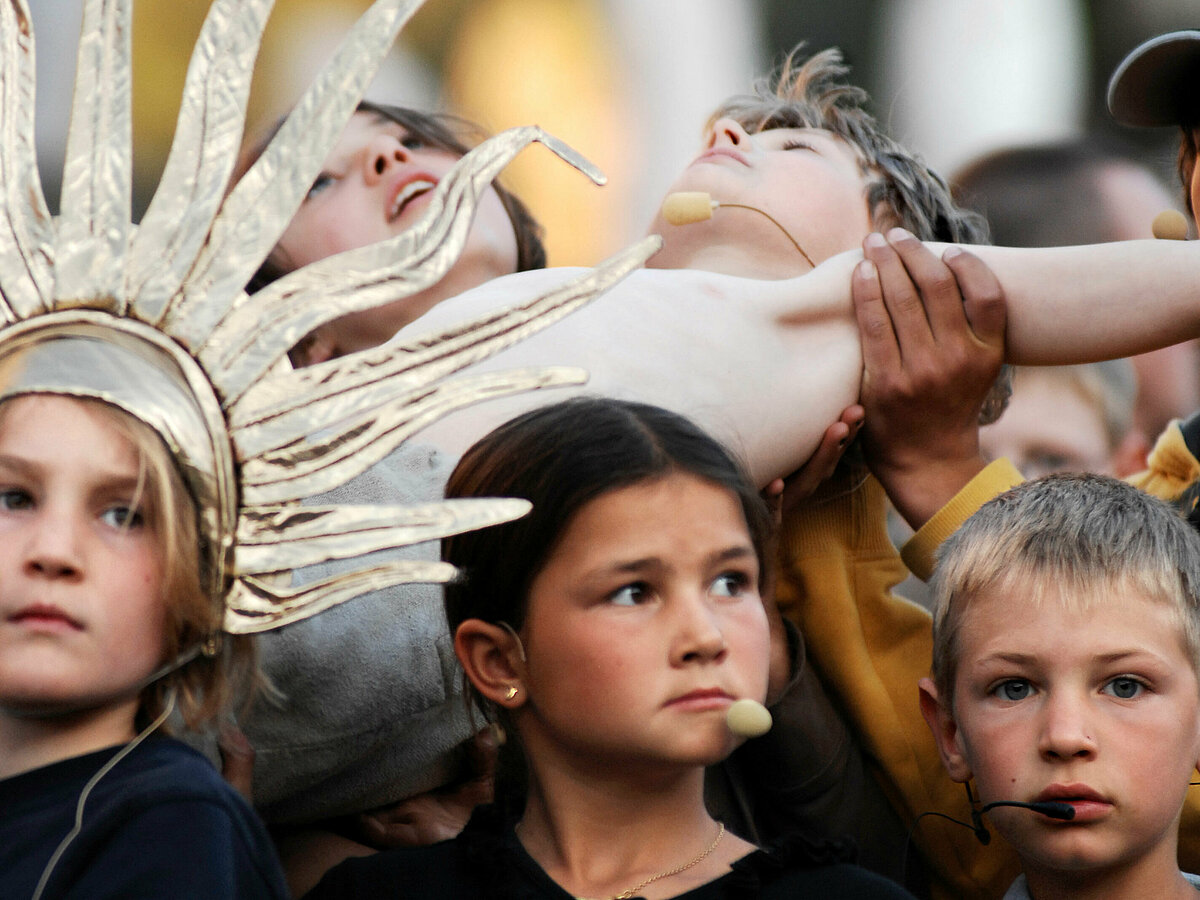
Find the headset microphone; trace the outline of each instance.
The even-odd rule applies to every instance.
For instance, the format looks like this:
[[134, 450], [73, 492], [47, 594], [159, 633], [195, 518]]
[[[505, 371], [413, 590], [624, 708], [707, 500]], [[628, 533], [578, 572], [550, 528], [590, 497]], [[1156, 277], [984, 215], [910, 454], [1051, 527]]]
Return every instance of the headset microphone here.
[[922, 813], [915, 818], [906, 838], [902, 866], [902, 876], [906, 877], [909, 850], [915, 830], [921, 819], [927, 816], [935, 816], [972, 830], [980, 844], [986, 846], [990, 844], [991, 835], [983, 821], [982, 816], [991, 810], [1000, 807], [1012, 807], [1026, 809], [1059, 820], [1073, 820], [1076, 813], [1075, 808], [1069, 803], [1057, 801], [1030, 802], [1000, 800], [979, 807], [969, 782], [965, 783], [970, 811], [971, 823], [965, 822], [939, 811], [929, 811]]
[[677, 192], [667, 195], [661, 207], [661, 214], [669, 224], [679, 226], [693, 224], [711, 219], [714, 211], [719, 208], [732, 208], [748, 210], [762, 215], [775, 225], [788, 239], [809, 265], [815, 269], [816, 264], [784, 226], [766, 211], [753, 206], [735, 203], [723, 203], [714, 199], [706, 192]]
[[1006, 801], [1002, 800], [989, 803], [978, 809], [972, 804], [971, 813], [972, 829], [980, 843], [985, 846], [990, 843], [991, 836], [982, 820], [982, 816], [993, 809], [999, 807], [1010, 807], [1027, 809], [1058, 820], [1072, 820], [1075, 816], [1075, 809], [1071, 804], [1057, 801], [1024, 802], [1020, 801]]
[[769, 731], [773, 723], [772, 716], [763, 704], [747, 697], [734, 701], [726, 712], [726, 723], [731, 732], [740, 737], [753, 738], [761, 736]]
[[1157, 239], [1180, 240], [1186, 240], [1188, 235], [1188, 221], [1184, 215], [1174, 208], [1161, 211], [1154, 219], [1152, 223], [1152, 234]]

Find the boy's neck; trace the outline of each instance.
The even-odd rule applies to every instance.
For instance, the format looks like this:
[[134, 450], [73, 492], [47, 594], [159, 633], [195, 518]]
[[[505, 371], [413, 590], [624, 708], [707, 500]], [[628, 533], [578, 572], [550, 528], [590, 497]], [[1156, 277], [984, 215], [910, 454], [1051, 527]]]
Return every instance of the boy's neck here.
[[136, 698], [127, 702], [60, 716], [24, 716], [9, 710], [0, 710], [0, 778], [8, 778], [28, 771], [129, 741], [135, 736], [134, 723], [138, 702]]
[[813, 270], [799, 255], [782, 255], [775, 253], [758, 252], [753, 248], [716, 242], [706, 244], [679, 246], [667, 241], [662, 250], [647, 261], [646, 268], [675, 269], [691, 269], [760, 280], [781, 280], [796, 277]]
[[1151, 897], [1157, 900], [1196, 900], [1197, 888], [1188, 881], [1178, 867], [1176, 848], [1177, 838], [1158, 843], [1152, 851], [1129, 863], [1100, 871], [1067, 871], [1046, 869], [1027, 864], [1023, 867], [1032, 900], [1140, 900]]

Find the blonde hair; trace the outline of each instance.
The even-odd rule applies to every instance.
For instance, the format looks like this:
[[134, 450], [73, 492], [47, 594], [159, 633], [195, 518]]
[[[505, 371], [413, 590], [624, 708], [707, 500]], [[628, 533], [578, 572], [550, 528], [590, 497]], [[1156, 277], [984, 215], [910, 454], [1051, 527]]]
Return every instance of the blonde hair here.
[[[196, 731], [216, 718], [239, 697], [249, 700], [257, 676], [253, 640], [248, 636], [221, 635], [223, 608], [202, 589], [207, 580], [202, 568], [208, 555], [201, 552], [197, 508], [165, 443], [153, 428], [120, 409], [103, 401], [65, 396], [99, 418], [130, 444], [138, 461], [138, 484], [134, 499], [154, 537], [155, 550], [162, 563], [161, 595], [165, 609], [162, 664], [167, 664], [201, 645], [213, 653], [203, 652], [142, 690], [136, 720], [137, 727], [143, 727], [161, 714], [172, 691], [176, 696], [176, 707], [186, 727]], [[27, 394], [0, 399], [0, 429], [11, 409], [11, 401]]]
[[1200, 536], [1173, 508], [1126, 483], [1105, 476], [1061, 473], [1019, 485], [982, 506], [941, 548], [931, 586], [933, 605], [933, 677], [940, 696], [952, 703], [959, 649], [958, 637], [966, 607], [981, 593], [1018, 590], [1035, 604], [1060, 603], [1086, 612], [1105, 594], [1094, 590], [1100, 585], [1165, 603], [1173, 607], [1193, 668], [1200, 674]]

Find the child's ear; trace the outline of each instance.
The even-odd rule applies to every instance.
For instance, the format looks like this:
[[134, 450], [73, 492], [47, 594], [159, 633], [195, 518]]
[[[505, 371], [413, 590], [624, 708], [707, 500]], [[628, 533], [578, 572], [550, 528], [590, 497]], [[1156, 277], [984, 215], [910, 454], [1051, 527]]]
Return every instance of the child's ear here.
[[972, 776], [961, 742], [958, 728], [949, 705], [940, 701], [937, 689], [932, 680], [928, 678], [922, 678], [919, 683], [919, 697], [921, 712], [934, 736], [943, 764], [953, 781], [962, 783], [970, 780]]
[[476, 690], [484, 697], [499, 705], [512, 709], [520, 707], [528, 699], [524, 686], [524, 656], [518, 636], [510, 629], [478, 619], [467, 619], [458, 626], [454, 639], [455, 652], [467, 676]]

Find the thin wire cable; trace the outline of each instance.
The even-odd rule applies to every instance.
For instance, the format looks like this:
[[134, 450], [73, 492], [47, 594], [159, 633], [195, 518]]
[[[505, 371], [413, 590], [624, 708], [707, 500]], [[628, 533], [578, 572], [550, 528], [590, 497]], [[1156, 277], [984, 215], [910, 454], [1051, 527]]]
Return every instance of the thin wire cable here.
[[927, 811], [918, 815], [913, 821], [907, 832], [902, 855], [901, 884], [906, 884], [908, 875], [908, 868], [914, 835], [921, 820], [926, 817], [932, 816], [944, 819], [975, 832], [976, 830], [974, 825], [939, 811]]
[[85, 803], [96, 784], [145, 739], [162, 725], [173, 711], [176, 697], [176, 692], [172, 689], [169, 693], [166, 706], [162, 713], [138, 735], [123, 747], [103, 766], [96, 772], [83, 788], [76, 806], [75, 821], [73, 828], [58, 846], [43, 871], [31, 900], [40, 900], [52, 872], [69, 846], [81, 831]]
[[804, 258], [812, 268], [816, 268], [815, 264], [798, 242], [780, 222], [764, 210], [748, 205], [718, 201], [719, 208], [734, 208], [750, 210], [757, 212], [764, 216], [769, 220], [786, 236], [796, 249]]

